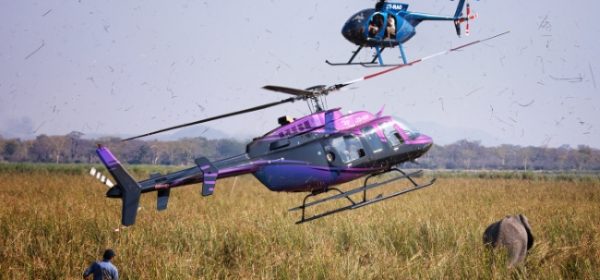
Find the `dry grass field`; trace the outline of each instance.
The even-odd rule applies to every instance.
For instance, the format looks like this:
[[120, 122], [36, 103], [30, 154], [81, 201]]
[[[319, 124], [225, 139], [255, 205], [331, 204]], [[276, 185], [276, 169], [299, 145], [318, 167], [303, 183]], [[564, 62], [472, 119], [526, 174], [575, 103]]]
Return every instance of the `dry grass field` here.
[[[293, 224], [299, 216], [286, 210], [300, 203], [304, 194], [272, 193], [251, 176], [219, 180], [213, 197], [201, 198], [199, 186], [176, 189], [172, 192], [168, 210], [158, 213], [155, 209], [156, 197], [154, 193], [144, 195], [136, 226], [116, 232], [120, 218], [120, 200], [110, 200], [103, 197], [107, 188], [86, 174], [84, 166], [59, 168], [0, 168], [0, 279], [80, 279], [82, 271], [108, 247], [114, 248], [118, 256], [114, 259], [123, 279], [500, 279], [512, 278], [549, 279], [600, 279], [600, 180], [597, 174], [583, 176], [484, 176], [439, 174], [439, 179], [432, 187], [359, 209], [341, 213], [301, 225]], [[499, 255], [494, 263], [488, 250], [482, 246], [482, 234], [487, 225], [506, 215], [524, 213], [529, 218], [536, 241], [524, 267], [507, 271]], [[135, 176], [139, 178], [149, 171], [140, 169]], [[402, 187], [397, 184], [386, 190]]]

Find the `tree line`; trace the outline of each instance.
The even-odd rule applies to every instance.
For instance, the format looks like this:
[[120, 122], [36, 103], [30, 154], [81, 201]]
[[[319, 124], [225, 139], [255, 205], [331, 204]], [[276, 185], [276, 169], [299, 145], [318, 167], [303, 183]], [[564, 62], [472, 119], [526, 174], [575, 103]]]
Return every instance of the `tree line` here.
[[72, 132], [66, 135], [58, 136], [39, 135], [34, 140], [5, 139], [0, 136], [0, 162], [23, 162], [46, 163], [100, 163], [95, 151], [98, 144], [106, 145], [123, 162], [130, 164], [175, 165], [191, 165], [197, 157], [204, 156], [210, 159], [217, 159], [236, 155], [245, 151], [245, 145], [238, 141], [228, 139], [210, 140], [202, 137], [194, 138], [185, 138], [177, 141], [137, 140], [122, 142], [120, 138], [112, 137], [106, 137], [95, 139], [85, 139], [82, 132]]
[[[81, 132], [72, 132], [66, 135], [55, 136], [41, 135], [32, 140], [6, 139], [0, 136], [0, 162], [68, 163], [100, 163], [94, 151], [99, 143], [109, 146], [122, 162], [131, 164], [170, 165], [192, 165], [195, 158], [203, 156], [213, 160], [233, 156], [244, 152], [246, 143], [236, 140], [227, 139], [209, 140], [202, 137], [181, 139], [176, 141], [138, 140], [122, 142], [120, 138], [108, 137], [96, 139], [85, 139]], [[428, 153], [418, 160], [419, 167], [430, 169], [464, 169], [475, 170], [488, 169], [511, 170], [600, 170], [600, 150], [584, 145], [573, 147], [565, 145], [557, 148], [510, 145], [502, 145], [494, 147], [484, 147], [477, 141], [461, 140], [447, 145], [434, 145]]]
[[483, 170], [487, 169], [500, 170], [583, 170], [600, 171], [600, 150], [586, 145], [579, 145], [575, 148], [566, 145], [556, 148], [512, 145], [506, 144], [494, 147], [485, 147], [478, 141], [461, 140], [444, 146], [434, 145], [429, 152], [422, 157], [419, 164], [425, 168], [434, 169], [452, 169]]

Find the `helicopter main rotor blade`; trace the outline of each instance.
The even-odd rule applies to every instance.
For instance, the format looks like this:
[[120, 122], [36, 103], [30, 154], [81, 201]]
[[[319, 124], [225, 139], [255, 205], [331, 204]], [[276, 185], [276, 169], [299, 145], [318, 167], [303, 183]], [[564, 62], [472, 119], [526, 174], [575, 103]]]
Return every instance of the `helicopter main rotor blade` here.
[[203, 119], [196, 121], [174, 126], [158, 130], [144, 134], [128, 138], [122, 140], [122, 142], [128, 141], [144, 137], [167, 131], [185, 127], [215, 120], [237, 115], [248, 113], [260, 110], [279, 105], [296, 101], [297, 100], [302, 98], [299, 97], [293, 97], [286, 99], [261, 105], [241, 110], [219, 115]]
[[155, 131], [141, 135], [128, 138], [121, 141], [127, 141], [171, 130], [211, 121], [232, 116], [243, 114], [299, 100], [304, 100], [308, 98], [313, 98], [317, 96], [326, 95], [330, 92], [339, 90], [342, 88], [355, 83], [373, 78], [396, 70], [404, 67], [411, 66], [417, 63], [439, 56], [471, 46], [482, 42], [487, 41], [506, 34], [511, 31], [507, 31], [502, 33], [483, 39], [464, 44], [454, 48], [436, 53], [410, 62], [406, 64], [397, 65], [384, 70], [380, 71], [343, 83], [337, 84], [327, 87], [322, 86], [314, 87], [314, 90], [305, 90], [286, 87], [269, 85], [262, 87], [265, 89], [290, 94], [296, 96], [290, 98], [249, 108], [212, 117], [192, 122], [171, 127]]
[[280, 92], [297, 96], [310, 96], [315, 95], [313, 91], [306, 90], [293, 88], [280, 86], [268, 85], [267, 86], [263, 86], [263, 89], [269, 90], [277, 92]]
[[337, 89], [362, 81], [366, 80], [388, 73], [404, 67], [411, 66], [417, 63], [439, 56], [452, 52], [460, 50], [467, 47], [505, 35], [511, 32], [506, 30], [505, 32], [483, 39], [478, 40], [455, 47], [448, 50], [442, 51], [410, 62], [406, 64], [402, 64], [395, 66], [389, 68], [375, 73], [364, 76], [360, 78], [343, 83], [332, 86]]
[[402, 64], [391, 67], [347, 82], [337, 84], [317, 90], [307, 90], [278, 86], [268, 85], [263, 87], [263, 89], [290, 94], [300, 97], [313, 97], [322, 95], [326, 95], [331, 92], [340, 90], [342, 88], [355, 83], [373, 78], [399, 69], [404, 67], [411, 66], [420, 62], [439, 56], [471, 46], [482, 42], [487, 41], [506, 34], [511, 31], [507, 31], [484, 39], [482, 39], [458, 46], [448, 50], [443, 51], [412, 61], [406, 64]]

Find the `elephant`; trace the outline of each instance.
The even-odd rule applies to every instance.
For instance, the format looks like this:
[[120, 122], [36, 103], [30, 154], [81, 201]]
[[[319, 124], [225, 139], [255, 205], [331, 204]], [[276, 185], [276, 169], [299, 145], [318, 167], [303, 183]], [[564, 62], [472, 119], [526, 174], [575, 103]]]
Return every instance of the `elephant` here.
[[509, 260], [508, 267], [511, 268], [518, 264], [522, 263], [525, 259], [528, 250], [532, 248], [534, 240], [528, 220], [523, 214], [512, 216], [507, 216], [501, 220], [488, 226], [483, 235], [483, 240], [484, 244], [493, 248], [504, 247], [508, 250]]

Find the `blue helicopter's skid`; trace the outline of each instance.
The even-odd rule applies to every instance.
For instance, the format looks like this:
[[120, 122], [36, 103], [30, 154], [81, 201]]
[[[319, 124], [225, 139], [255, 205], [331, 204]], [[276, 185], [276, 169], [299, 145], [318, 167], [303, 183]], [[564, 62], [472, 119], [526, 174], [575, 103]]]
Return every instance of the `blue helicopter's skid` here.
[[398, 44], [403, 62], [402, 64], [385, 64], [382, 59], [381, 54], [386, 48], [388, 46], [377, 47], [379, 46], [374, 46], [376, 53], [373, 58], [370, 62], [353, 62], [354, 59], [363, 47], [364, 46], [359, 46], [357, 50], [353, 51], [353, 55], [351, 57], [348, 62], [331, 62], [328, 60], [325, 61], [328, 65], [333, 66], [341, 66], [360, 65], [366, 67], [381, 67], [396, 66], [404, 64], [407, 64], [407, 61], [403, 46], [402, 44]]
[[[348, 62], [331, 62], [328, 60], [326, 60], [326, 63], [332, 66], [341, 66], [356, 65], [360, 65], [364, 63], [362, 62], [352, 62], [363, 47], [361, 44], [355, 51], [354, 50], [351, 57]], [[373, 64], [375, 60], [375, 58], [369, 63]]]

